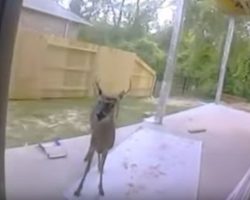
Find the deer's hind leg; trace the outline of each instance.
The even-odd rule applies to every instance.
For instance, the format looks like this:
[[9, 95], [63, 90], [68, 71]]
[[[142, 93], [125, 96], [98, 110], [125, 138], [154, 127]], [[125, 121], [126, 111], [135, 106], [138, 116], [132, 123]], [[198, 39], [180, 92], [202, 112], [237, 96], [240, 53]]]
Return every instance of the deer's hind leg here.
[[100, 161], [101, 161], [100, 164], [100, 173], [99, 188], [99, 194], [102, 196], [104, 196], [103, 183], [103, 174], [105, 162], [107, 157], [108, 151], [106, 151], [102, 153], [101, 152], [100, 157], [101, 158]]
[[98, 168], [100, 174], [101, 172], [101, 154], [98, 153]]

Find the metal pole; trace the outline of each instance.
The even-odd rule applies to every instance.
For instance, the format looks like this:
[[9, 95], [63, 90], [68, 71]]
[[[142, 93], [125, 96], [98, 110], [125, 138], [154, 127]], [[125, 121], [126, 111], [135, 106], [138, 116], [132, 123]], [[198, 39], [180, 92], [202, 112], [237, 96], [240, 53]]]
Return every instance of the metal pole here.
[[221, 98], [223, 90], [223, 86], [225, 77], [227, 64], [233, 38], [235, 27], [235, 21], [234, 17], [230, 17], [229, 20], [228, 29], [225, 42], [223, 54], [221, 62], [219, 78], [217, 85], [217, 90], [215, 99], [215, 103], [220, 103]]
[[180, 38], [181, 28], [182, 28], [183, 16], [186, 0], [178, 0], [177, 9], [175, 13], [174, 21], [174, 25], [169, 50], [163, 79], [160, 92], [160, 95], [157, 107], [155, 118], [155, 123], [160, 124], [162, 123], [162, 120], [165, 114], [165, 110], [166, 104], [170, 94], [174, 72], [175, 70], [177, 49]]
[[22, 0], [17, 0], [13, 1], [7, 0], [2, 0], [0, 3], [0, 200], [6, 200], [5, 183], [5, 135], [6, 119], [8, 99], [8, 92], [10, 76], [12, 56], [16, 33], [18, 22], [19, 17], [20, 9], [22, 5]]

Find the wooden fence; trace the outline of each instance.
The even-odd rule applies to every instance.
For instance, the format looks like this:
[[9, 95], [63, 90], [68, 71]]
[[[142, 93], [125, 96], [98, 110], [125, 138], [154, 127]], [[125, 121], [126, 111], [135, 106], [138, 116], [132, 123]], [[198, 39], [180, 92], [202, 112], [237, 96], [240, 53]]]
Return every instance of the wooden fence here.
[[119, 91], [127, 89], [131, 79], [132, 85], [131, 96], [140, 97], [144, 97], [152, 95], [156, 77], [155, 72], [142, 60], [134, 53], [83, 42], [69, 40], [57, 37], [41, 35], [37, 33], [24, 31], [20, 31], [17, 36], [14, 55], [12, 63], [12, 69], [10, 89], [10, 99], [29, 99], [52, 98], [71, 98], [88, 96], [92, 96], [94, 92], [93, 84], [95, 80], [99, 81], [101, 86], [105, 92], [110, 95], [116, 95]]

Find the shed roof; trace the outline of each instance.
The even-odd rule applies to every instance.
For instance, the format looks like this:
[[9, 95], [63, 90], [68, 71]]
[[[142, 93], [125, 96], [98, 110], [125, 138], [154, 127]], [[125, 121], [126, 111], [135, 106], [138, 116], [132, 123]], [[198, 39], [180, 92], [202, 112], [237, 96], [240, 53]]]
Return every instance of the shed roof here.
[[70, 11], [65, 9], [61, 6], [54, 0], [23, 0], [23, 7], [29, 9], [33, 10], [50, 15], [71, 21], [77, 23], [91, 26], [91, 24], [87, 21]]

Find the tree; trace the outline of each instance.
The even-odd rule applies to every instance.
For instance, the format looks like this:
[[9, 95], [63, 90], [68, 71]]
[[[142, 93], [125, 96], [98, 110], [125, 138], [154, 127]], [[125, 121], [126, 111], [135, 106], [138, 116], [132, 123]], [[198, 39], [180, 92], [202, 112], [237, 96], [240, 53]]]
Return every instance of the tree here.
[[225, 34], [226, 26], [226, 22], [225, 17], [204, 0], [190, 0], [186, 12], [184, 24], [184, 29], [181, 42], [178, 58], [178, 66], [177, 75], [181, 77], [191, 83], [195, 87], [197, 92], [203, 95], [214, 95], [217, 79], [218, 72], [220, 61], [220, 57]]
[[[124, 0], [109, 0], [105, 1], [97, 0], [73, 0], [78, 1], [77, 8], [80, 1], [81, 5], [88, 3], [88, 7], [80, 11], [86, 16], [92, 9], [99, 9], [90, 16], [94, 27], [90, 28], [85, 28], [81, 31], [80, 38], [91, 42], [109, 46], [119, 48], [137, 53], [143, 60], [156, 70], [158, 79], [161, 80], [165, 65], [166, 51], [168, 48], [172, 32], [172, 23], [167, 23], [162, 26], [157, 26], [158, 20], [157, 11], [167, 3], [163, 0], [162, 1], [152, 0], [138, 0], [133, 2]], [[227, 20], [225, 16], [217, 10], [210, 4], [210, 0], [190, 0], [188, 4], [184, 21], [184, 26], [178, 54], [176, 75], [184, 81], [192, 83], [196, 86], [196, 91], [206, 95], [212, 95], [214, 94], [217, 81], [222, 50], [226, 30]], [[244, 96], [250, 96], [248, 89], [250, 85], [250, 78], [249, 59], [250, 51], [248, 39], [249, 35], [249, 22], [244, 18], [240, 18], [237, 23], [236, 32], [236, 36], [230, 57], [228, 70], [227, 74], [225, 91], [229, 93]], [[76, 12], [80, 12], [72, 5], [71, 9], [76, 9]], [[153, 26], [157, 27], [152, 33]], [[94, 2], [98, 6], [93, 8]]]
[[172, 33], [172, 28], [173, 28], [172, 24], [168, 23], [165, 23], [161, 28], [160, 26], [157, 30], [156, 28], [156, 32], [152, 34], [152, 39], [158, 44], [160, 49], [167, 51], [169, 47], [171, 37]]
[[162, 80], [165, 66], [165, 52], [158, 47], [158, 44], [151, 40], [149, 39], [151, 38], [145, 37], [147, 38], [143, 38], [136, 41], [134, 47], [135, 51], [139, 57], [140, 57], [150, 66], [157, 72], [157, 76], [158, 80]]
[[71, 11], [72, 11], [77, 14], [77, 15], [82, 16], [82, 12], [81, 9], [83, 2], [82, 4], [82, 0], [72, 0], [70, 3], [70, 7]]
[[90, 21], [91, 21], [98, 18], [101, 12], [102, 8], [101, 0], [72, 0], [70, 4], [70, 9], [77, 14]]
[[125, 0], [122, 0], [119, 12], [118, 20], [117, 21], [117, 25], [115, 26], [120, 27], [123, 15], [123, 11], [125, 3]]

